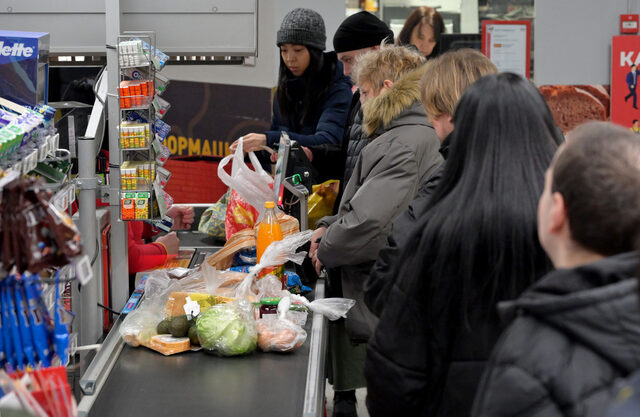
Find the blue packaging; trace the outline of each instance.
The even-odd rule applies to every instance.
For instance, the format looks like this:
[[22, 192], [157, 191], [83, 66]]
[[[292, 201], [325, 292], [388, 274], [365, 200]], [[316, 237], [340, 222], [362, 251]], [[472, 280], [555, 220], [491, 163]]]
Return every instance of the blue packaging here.
[[49, 316], [43, 303], [40, 302], [41, 287], [37, 280], [37, 275], [28, 276], [25, 272], [24, 288], [29, 311], [29, 321], [35, 349], [39, 359], [44, 367], [50, 367], [51, 353], [49, 339], [47, 332], [47, 323]]
[[69, 359], [68, 355], [69, 341], [69, 332], [67, 326], [62, 322], [60, 309], [61, 311], [59, 288], [59, 271], [56, 271], [55, 278], [55, 301], [54, 324], [54, 349], [63, 366], [67, 366]]
[[15, 358], [10, 325], [11, 319], [9, 311], [9, 303], [7, 299], [7, 278], [0, 282], [0, 292], [1, 306], [3, 321], [2, 335], [4, 342], [5, 350], [7, 361], [15, 370], [16, 364], [16, 358]]
[[18, 277], [17, 276], [14, 287], [14, 291], [16, 307], [16, 311], [22, 344], [23, 352], [28, 364], [33, 368], [37, 365], [35, 355], [34, 343], [29, 321], [29, 311], [24, 291], [23, 280]]
[[0, 96], [18, 104], [32, 106], [43, 103], [47, 104], [49, 50], [50, 42], [48, 33], [29, 32], [7, 31], [1, 30], [0, 35], [0, 81]]

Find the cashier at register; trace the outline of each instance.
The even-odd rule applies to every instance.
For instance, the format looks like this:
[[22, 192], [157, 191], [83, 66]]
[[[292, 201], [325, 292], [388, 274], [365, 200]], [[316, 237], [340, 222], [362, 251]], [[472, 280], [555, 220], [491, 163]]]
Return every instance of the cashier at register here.
[[[128, 223], [128, 242], [129, 246], [128, 253], [129, 274], [133, 274], [162, 265], [171, 255], [177, 255], [179, 247], [179, 239], [174, 231], [159, 237], [153, 243], [146, 243], [157, 233], [150, 224], [140, 221], [132, 221]], [[182, 230], [189, 229], [194, 221], [194, 212], [192, 207], [188, 206], [173, 205], [167, 212], [168, 216], [172, 217], [174, 222], [172, 230]]]
[[[352, 96], [351, 89], [351, 81], [344, 75], [342, 66], [335, 52], [324, 53], [326, 38], [324, 21], [318, 13], [309, 9], [297, 8], [288, 13], [284, 18], [277, 34], [277, 45], [280, 50], [280, 61], [278, 87], [273, 102], [273, 114], [270, 130], [262, 133], [248, 133], [243, 136], [243, 151], [259, 151], [264, 146], [272, 147], [279, 143], [281, 131], [287, 131], [290, 137], [304, 147], [308, 158], [313, 159], [307, 147], [326, 145], [340, 146]], [[310, 160], [322, 177], [327, 167]], [[235, 141], [230, 148], [233, 153], [237, 145]]]

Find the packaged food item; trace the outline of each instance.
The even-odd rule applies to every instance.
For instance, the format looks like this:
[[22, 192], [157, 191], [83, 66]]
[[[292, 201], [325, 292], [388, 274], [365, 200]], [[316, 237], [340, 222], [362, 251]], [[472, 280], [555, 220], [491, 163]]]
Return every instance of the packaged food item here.
[[258, 337], [258, 345], [260, 349], [266, 352], [272, 351], [277, 352], [290, 352], [296, 350], [303, 344], [306, 339], [307, 335], [304, 329], [287, 318], [291, 302], [290, 297], [286, 297], [281, 300], [277, 306], [277, 314], [267, 314], [257, 321]]
[[171, 292], [167, 300], [165, 317], [169, 318], [178, 316], [185, 315], [184, 305], [185, 306], [187, 297], [199, 304], [201, 313], [202, 312], [215, 305], [223, 303], [227, 303], [233, 301], [232, 298], [209, 294], [182, 292]]
[[124, 193], [123, 197], [121, 201], [122, 220], [136, 220], [135, 203], [136, 193]]
[[[265, 210], [263, 219], [258, 226], [257, 239], [257, 259], [259, 263], [267, 247], [273, 242], [282, 240], [283, 236], [281, 228], [275, 212], [275, 202], [271, 201], [267, 201], [265, 204]], [[265, 268], [258, 274], [258, 279], [267, 275], [272, 274], [278, 277], [281, 281], [283, 290], [286, 286], [286, 283], [284, 279], [284, 268], [282, 264], [278, 266]]]
[[175, 337], [163, 334], [152, 336], [147, 347], [159, 352], [166, 356], [190, 350], [191, 348], [189, 337]]
[[149, 206], [150, 192], [136, 192], [135, 209], [135, 219], [149, 219]]

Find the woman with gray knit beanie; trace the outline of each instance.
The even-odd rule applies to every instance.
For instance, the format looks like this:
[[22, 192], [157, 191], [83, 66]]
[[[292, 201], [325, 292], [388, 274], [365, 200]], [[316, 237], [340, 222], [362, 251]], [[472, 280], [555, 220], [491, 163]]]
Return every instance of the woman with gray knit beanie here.
[[[304, 147], [313, 147], [327, 144], [340, 146], [351, 100], [351, 82], [343, 73], [342, 65], [337, 59], [335, 52], [324, 53], [326, 38], [324, 21], [318, 13], [310, 9], [298, 8], [291, 11], [285, 16], [277, 33], [277, 44], [280, 49], [280, 65], [277, 92], [274, 100], [272, 121], [270, 130], [262, 133], [250, 133], [243, 136], [243, 146], [245, 151], [256, 151], [266, 145], [271, 147], [278, 143], [281, 131], [286, 131], [290, 137]], [[318, 172], [319, 181], [331, 178], [329, 172], [336, 170], [324, 163], [320, 165], [311, 161]], [[234, 151], [237, 144], [233, 143], [230, 150]]]

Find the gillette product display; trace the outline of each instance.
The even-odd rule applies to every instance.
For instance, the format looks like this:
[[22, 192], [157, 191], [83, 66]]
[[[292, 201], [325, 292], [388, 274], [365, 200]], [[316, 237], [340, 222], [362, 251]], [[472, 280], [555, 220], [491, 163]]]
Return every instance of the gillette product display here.
[[21, 105], [28, 105], [33, 106], [47, 103], [49, 49], [49, 33], [44, 33], [9, 31], [0, 30], [0, 81], [0, 97], [10, 100]]

